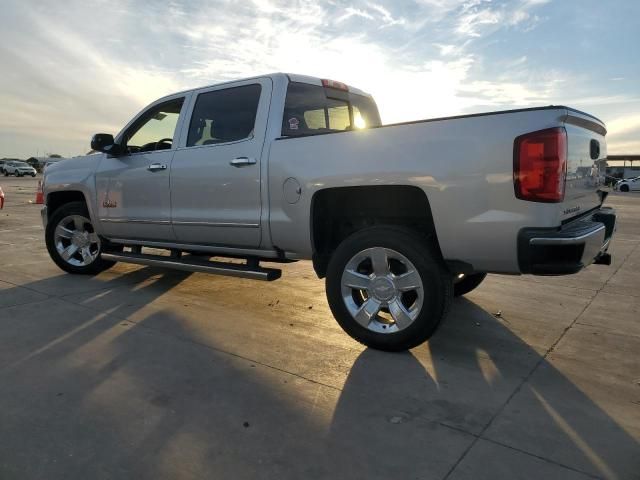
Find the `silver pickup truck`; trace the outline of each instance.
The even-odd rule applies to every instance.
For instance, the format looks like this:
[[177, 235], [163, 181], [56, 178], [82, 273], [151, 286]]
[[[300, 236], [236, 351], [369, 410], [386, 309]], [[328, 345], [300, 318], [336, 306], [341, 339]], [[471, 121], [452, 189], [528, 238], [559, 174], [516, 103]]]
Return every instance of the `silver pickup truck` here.
[[598, 118], [560, 105], [382, 125], [373, 97], [340, 82], [290, 74], [273, 74], [173, 94], [155, 101], [132, 119], [117, 136], [96, 133], [91, 143], [94, 154], [59, 162], [47, 168], [44, 180], [45, 207], [42, 212], [47, 248], [55, 264], [69, 273], [98, 274], [118, 261], [274, 281], [281, 273], [273, 264], [310, 259], [319, 278], [326, 278], [327, 300], [336, 319], [348, 334], [369, 347], [387, 350], [409, 349], [428, 339], [445, 316], [453, 296], [462, 295], [477, 287], [488, 273], [552, 275], [572, 274], [593, 263], [610, 264], [608, 247], [615, 229], [615, 211], [602, 206], [607, 194], [602, 187], [606, 155], [605, 126]]

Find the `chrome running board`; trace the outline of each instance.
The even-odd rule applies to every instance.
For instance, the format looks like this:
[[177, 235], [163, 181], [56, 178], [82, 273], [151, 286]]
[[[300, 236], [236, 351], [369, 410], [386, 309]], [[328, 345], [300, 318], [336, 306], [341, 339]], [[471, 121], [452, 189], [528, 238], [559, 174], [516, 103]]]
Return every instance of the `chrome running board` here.
[[260, 267], [258, 261], [247, 260], [247, 264], [239, 264], [223, 262], [203, 260], [198, 259], [191, 256], [166, 256], [127, 252], [103, 252], [100, 257], [105, 260], [117, 262], [123, 262], [156, 267], [168, 268], [185, 271], [224, 275], [268, 281], [272, 281], [280, 278], [282, 272], [278, 269]]

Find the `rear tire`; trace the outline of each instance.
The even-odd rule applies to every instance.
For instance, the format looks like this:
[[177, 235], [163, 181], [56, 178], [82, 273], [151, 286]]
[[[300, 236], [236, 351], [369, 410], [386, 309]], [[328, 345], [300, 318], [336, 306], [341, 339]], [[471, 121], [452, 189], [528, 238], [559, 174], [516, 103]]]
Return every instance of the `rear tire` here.
[[623, 185], [620, 187], [620, 191], [623, 192], [629, 192], [629, 186], [627, 185]]
[[327, 298], [334, 317], [347, 334], [359, 342], [371, 348], [388, 351], [402, 351], [418, 346], [432, 336], [448, 311], [453, 293], [452, 278], [436, 251], [427, 239], [408, 229], [392, 226], [377, 226], [358, 231], [344, 240], [332, 255], [327, 269], [326, 286]]
[[105, 242], [96, 233], [91, 222], [88, 211], [84, 202], [70, 202], [59, 207], [53, 214], [47, 225], [45, 233], [45, 242], [50, 256], [59, 268], [69, 273], [76, 274], [95, 275], [113, 266], [116, 262], [103, 260], [100, 255]]
[[479, 286], [483, 281], [488, 274], [480, 272], [482, 273], [476, 273], [465, 275], [460, 279], [454, 279], [454, 297], [458, 297], [466, 294], [470, 292]]

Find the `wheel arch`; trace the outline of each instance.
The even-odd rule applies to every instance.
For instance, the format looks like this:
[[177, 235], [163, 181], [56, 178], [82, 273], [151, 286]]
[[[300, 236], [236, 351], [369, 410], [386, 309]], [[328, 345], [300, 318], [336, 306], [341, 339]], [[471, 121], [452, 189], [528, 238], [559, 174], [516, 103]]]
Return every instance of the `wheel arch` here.
[[50, 220], [55, 211], [64, 204], [77, 201], [85, 203], [90, 215], [92, 222], [96, 222], [95, 221], [90, 203], [83, 192], [79, 190], [63, 190], [59, 191], [54, 191], [47, 194], [46, 198], [47, 214], [48, 220]]
[[327, 267], [332, 253], [344, 238], [362, 229], [376, 225], [391, 225], [407, 227], [419, 233], [426, 242], [431, 242], [440, 258], [443, 258], [438, 241], [436, 229], [427, 195], [421, 188], [410, 185], [375, 185], [371, 186], [337, 187], [318, 190], [311, 199], [310, 220], [313, 265], [318, 277], [323, 278], [326, 274]]

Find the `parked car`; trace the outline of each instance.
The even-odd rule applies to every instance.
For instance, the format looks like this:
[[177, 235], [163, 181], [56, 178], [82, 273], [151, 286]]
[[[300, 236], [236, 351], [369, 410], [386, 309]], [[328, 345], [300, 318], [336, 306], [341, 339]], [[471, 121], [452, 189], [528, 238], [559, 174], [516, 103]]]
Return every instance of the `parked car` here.
[[623, 192], [636, 191], [640, 191], [640, 176], [638, 177], [620, 180], [614, 185], [614, 189]]
[[[427, 340], [445, 316], [453, 296], [465, 294], [480, 285], [487, 273], [552, 275], [573, 274], [590, 264], [610, 264], [608, 249], [617, 218], [613, 210], [602, 206], [605, 198], [598, 167], [606, 157], [605, 125], [593, 116], [561, 105], [382, 125], [373, 97], [344, 83], [296, 75], [276, 74], [186, 91], [159, 99], [133, 118], [118, 135], [95, 134], [90, 148], [101, 153], [67, 160], [46, 168], [44, 183], [46, 203], [42, 213], [47, 248], [54, 262], [65, 272], [96, 275], [118, 261], [266, 280], [278, 279], [282, 271], [259, 264], [310, 259], [319, 278], [325, 278], [329, 308], [345, 331], [364, 345], [385, 350], [404, 350]], [[575, 173], [586, 161], [594, 164], [590, 182]], [[195, 254], [246, 259], [246, 263], [209, 261]], [[168, 249], [169, 257], [146, 252], [147, 247]]]
[[3, 209], [5, 200], [5, 195], [1, 187], [0, 188], [0, 209]]
[[4, 176], [14, 175], [17, 177], [21, 177], [25, 175], [29, 175], [35, 178], [36, 174], [36, 170], [25, 162], [12, 161], [8, 162], [4, 165]]
[[0, 160], [0, 174], [4, 174], [4, 166], [7, 162], [7, 160]]

